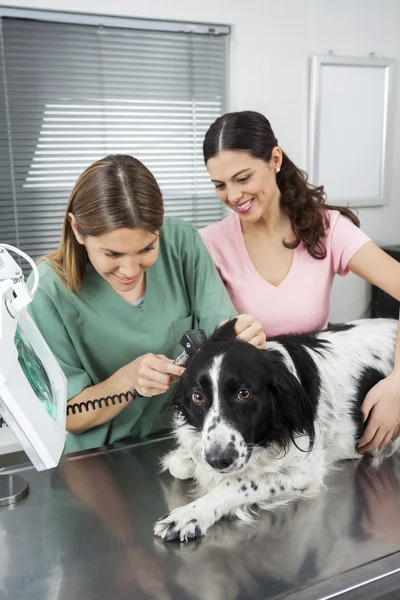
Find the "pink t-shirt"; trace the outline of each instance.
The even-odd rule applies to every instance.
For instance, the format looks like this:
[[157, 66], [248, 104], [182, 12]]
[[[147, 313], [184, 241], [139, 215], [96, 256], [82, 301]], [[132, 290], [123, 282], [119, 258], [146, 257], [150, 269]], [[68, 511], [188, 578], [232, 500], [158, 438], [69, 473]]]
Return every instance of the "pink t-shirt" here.
[[207, 227], [200, 232], [238, 313], [252, 314], [263, 326], [267, 337], [287, 333], [303, 332], [325, 328], [327, 325], [333, 279], [336, 274], [344, 276], [348, 273], [348, 263], [353, 256], [369, 239], [367, 235], [337, 211], [329, 211], [330, 225], [326, 231], [324, 242], [327, 254], [324, 260], [318, 260], [312, 257], [301, 243], [294, 251], [292, 265], [287, 275], [278, 287], [264, 279], [256, 270], [247, 252], [238, 215], [233, 213], [223, 220]]

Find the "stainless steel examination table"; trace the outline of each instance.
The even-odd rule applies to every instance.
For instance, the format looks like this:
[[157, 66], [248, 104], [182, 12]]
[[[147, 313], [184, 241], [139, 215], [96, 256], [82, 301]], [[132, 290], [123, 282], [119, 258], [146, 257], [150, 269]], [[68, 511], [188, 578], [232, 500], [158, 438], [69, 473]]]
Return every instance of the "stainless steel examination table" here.
[[231, 600], [294, 598], [300, 600], [334, 598], [370, 600], [400, 587], [400, 461], [389, 460], [375, 473], [366, 461], [345, 463], [329, 481], [329, 491], [316, 499], [298, 502], [271, 513], [264, 512], [252, 526], [223, 521], [216, 524], [205, 538], [185, 544], [175, 542], [166, 544], [153, 537], [153, 525], [156, 519], [188, 499], [189, 484], [173, 480], [167, 473], [158, 475], [159, 458], [171, 445], [171, 439], [166, 438], [138, 444], [122, 444], [99, 451], [72, 455], [64, 458], [57, 469], [39, 473], [28, 465], [14, 469], [28, 480], [31, 492], [25, 499], [12, 506], [0, 508], [0, 599], [5, 600], [138, 600], [156, 599]]

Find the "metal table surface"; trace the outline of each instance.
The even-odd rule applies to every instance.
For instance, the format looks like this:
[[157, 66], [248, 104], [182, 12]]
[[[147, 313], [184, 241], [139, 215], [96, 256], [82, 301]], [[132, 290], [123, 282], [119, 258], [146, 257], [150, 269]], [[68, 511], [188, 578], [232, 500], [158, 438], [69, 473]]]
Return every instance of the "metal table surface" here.
[[264, 512], [253, 525], [225, 521], [217, 523], [205, 538], [186, 544], [173, 543], [165, 544], [153, 537], [153, 524], [158, 517], [187, 501], [190, 484], [173, 480], [167, 473], [158, 475], [159, 457], [171, 446], [171, 439], [149, 442], [63, 458], [58, 468], [40, 474], [27, 465], [16, 470], [29, 481], [30, 494], [17, 504], [0, 508], [0, 598], [6, 600], [136, 600], [158, 599], [231, 600], [293, 598], [297, 600], [331, 598], [375, 598], [400, 586], [400, 461], [388, 460], [379, 471], [372, 471], [367, 461], [345, 463], [330, 479], [328, 492], [315, 499], [299, 502], [270, 513]]

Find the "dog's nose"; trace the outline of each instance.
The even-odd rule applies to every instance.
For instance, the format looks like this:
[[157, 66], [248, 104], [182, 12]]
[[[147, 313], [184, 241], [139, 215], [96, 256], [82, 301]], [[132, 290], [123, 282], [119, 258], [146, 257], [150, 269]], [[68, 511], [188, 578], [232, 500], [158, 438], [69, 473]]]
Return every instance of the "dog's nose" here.
[[224, 450], [220, 449], [212, 449], [206, 452], [205, 456], [206, 460], [211, 467], [217, 470], [224, 470], [231, 466], [237, 454], [233, 449], [228, 447]]

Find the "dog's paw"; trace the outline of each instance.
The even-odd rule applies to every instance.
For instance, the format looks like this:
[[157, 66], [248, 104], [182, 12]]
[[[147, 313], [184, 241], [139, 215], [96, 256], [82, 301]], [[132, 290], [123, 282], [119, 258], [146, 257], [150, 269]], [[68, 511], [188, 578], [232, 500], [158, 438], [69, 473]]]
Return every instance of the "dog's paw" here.
[[190, 540], [196, 539], [206, 535], [208, 529], [215, 521], [215, 519], [200, 514], [200, 511], [195, 507], [195, 503], [192, 503], [176, 509], [156, 522], [154, 529], [154, 534], [160, 537], [165, 541], [169, 541], [178, 540], [182, 542], [186, 542]]
[[195, 468], [194, 462], [187, 452], [183, 448], [178, 448], [167, 455], [164, 460], [164, 464], [174, 478], [182, 480], [186, 480], [193, 477], [194, 472]]

